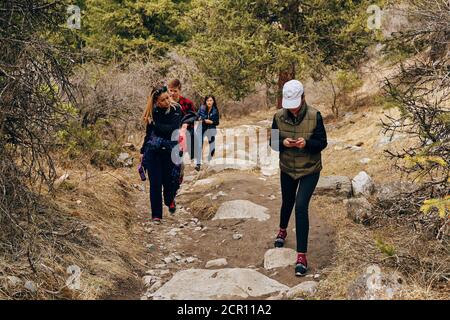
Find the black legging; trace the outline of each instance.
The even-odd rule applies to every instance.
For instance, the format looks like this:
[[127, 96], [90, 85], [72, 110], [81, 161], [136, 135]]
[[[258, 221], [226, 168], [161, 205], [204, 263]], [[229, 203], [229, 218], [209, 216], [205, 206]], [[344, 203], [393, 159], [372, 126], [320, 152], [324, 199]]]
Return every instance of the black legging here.
[[295, 204], [296, 229], [297, 247], [297, 252], [307, 253], [309, 226], [308, 208], [311, 197], [319, 180], [320, 172], [304, 176], [296, 180], [282, 171], [280, 177], [281, 181], [282, 203], [280, 218], [280, 228], [285, 229], [287, 228], [291, 214]]
[[[149, 151], [149, 164], [148, 171], [150, 186], [150, 201], [152, 214], [152, 218], [162, 218], [163, 210], [163, 202], [167, 207], [175, 198], [177, 187], [173, 182], [172, 179], [173, 170], [175, 165], [172, 160], [170, 152], [154, 151]], [[163, 194], [163, 200], [162, 197], [162, 192]]]

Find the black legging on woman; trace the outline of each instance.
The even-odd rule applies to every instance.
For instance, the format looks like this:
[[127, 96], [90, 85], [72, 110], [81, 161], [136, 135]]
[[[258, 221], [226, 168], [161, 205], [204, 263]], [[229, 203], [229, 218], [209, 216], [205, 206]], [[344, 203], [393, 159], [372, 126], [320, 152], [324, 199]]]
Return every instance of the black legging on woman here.
[[282, 171], [280, 177], [281, 182], [282, 198], [282, 205], [280, 215], [280, 228], [285, 229], [287, 228], [292, 211], [295, 204], [296, 231], [297, 241], [297, 252], [307, 253], [309, 226], [309, 216], [308, 212], [309, 204], [311, 198], [319, 179], [320, 173], [319, 172], [304, 176], [296, 180]]

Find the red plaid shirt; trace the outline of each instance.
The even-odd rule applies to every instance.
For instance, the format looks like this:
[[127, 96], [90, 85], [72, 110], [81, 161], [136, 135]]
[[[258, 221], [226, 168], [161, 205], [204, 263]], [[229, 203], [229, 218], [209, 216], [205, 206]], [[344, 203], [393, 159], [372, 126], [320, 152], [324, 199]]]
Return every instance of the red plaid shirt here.
[[193, 102], [187, 98], [180, 96], [179, 103], [181, 107], [182, 112], [185, 116], [186, 115], [188, 111], [196, 112]]

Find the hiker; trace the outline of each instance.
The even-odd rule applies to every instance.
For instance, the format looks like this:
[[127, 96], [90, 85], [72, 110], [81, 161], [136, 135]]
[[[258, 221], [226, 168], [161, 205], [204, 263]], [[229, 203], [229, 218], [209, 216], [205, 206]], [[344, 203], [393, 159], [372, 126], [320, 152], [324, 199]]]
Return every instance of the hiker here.
[[181, 159], [182, 154], [185, 149], [186, 130], [188, 125], [193, 123], [197, 116], [196, 114], [188, 113], [183, 116], [180, 105], [172, 101], [168, 93], [168, 89], [165, 85], [164, 87], [153, 89], [148, 101], [143, 116], [143, 120], [146, 125], [146, 133], [142, 147], [140, 151], [141, 155], [140, 158], [142, 165], [148, 173], [150, 184], [150, 199], [152, 219], [154, 223], [160, 223], [162, 218], [163, 209], [162, 200], [162, 191], [164, 198], [164, 204], [169, 207], [169, 211], [173, 214], [176, 210], [175, 197], [183, 178], [183, 165]]
[[204, 137], [206, 136], [209, 144], [208, 161], [210, 161], [215, 153], [215, 137], [217, 132], [216, 128], [219, 124], [219, 113], [215, 97], [213, 95], [209, 95], [204, 98], [203, 103], [199, 108], [199, 121], [201, 121], [201, 134], [200, 147], [198, 153], [196, 157], [197, 161], [196, 170], [200, 171], [201, 167], [201, 163]]
[[[282, 107], [274, 116], [272, 126], [272, 138], [270, 142], [272, 149], [279, 151], [280, 165], [280, 175], [282, 199], [282, 204], [280, 214], [280, 228], [274, 244], [277, 247], [283, 247], [287, 234], [287, 229], [291, 213], [295, 205], [297, 251], [297, 260], [295, 270], [296, 276], [303, 276], [307, 271], [307, 261], [306, 257], [308, 242], [309, 225], [308, 210], [310, 200], [318, 182], [322, 167], [321, 152], [327, 145], [326, 132], [320, 112], [306, 103], [303, 85], [299, 80], [292, 80], [284, 84], [283, 90]], [[278, 131], [279, 136], [275, 136]], [[273, 140], [277, 137], [278, 141]]]
[[[187, 115], [187, 114], [192, 112], [196, 112], [193, 102], [187, 98], [181, 95], [182, 85], [180, 79], [172, 79], [168, 84], [169, 92], [172, 100], [180, 105], [183, 115]], [[190, 159], [193, 160], [194, 158], [194, 123], [187, 125], [187, 132], [190, 134], [186, 138], [187, 150], [190, 155]]]

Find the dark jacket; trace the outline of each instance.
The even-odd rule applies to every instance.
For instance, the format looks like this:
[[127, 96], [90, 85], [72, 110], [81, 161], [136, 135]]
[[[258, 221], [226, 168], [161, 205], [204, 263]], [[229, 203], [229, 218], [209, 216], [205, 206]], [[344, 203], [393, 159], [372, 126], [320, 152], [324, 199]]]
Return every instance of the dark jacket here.
[[190, 111], [184, 116], [181, 110], [181, 108], [178, 104], [175, 108], [171, 107], [169, 113], [164, 109], [155, 106], [153, 110], [152, 119], [151, 123], [146, 125], [146, 134], [141, 148], [139, 153], [144, 154], [144, 150], [145, 146], [149, 141], [152, 136], [155, 141], [155, 144], [160, 144], [164, 146], [174, 146], [177, 144], [178, 136], [172, 140], [172, 135], [174, 131], [181, 128], [182, 124], [186, 123], [189, 124], [193, 124], [197, 116], [197, 114]]
[[[317, 110], [312, 107], [305, 105], [296, 118], [287, 110], [282, 109], [275, 114], [272, 125], [272, 130], [279, 130], [279, 136], [278, 147], [271, 141], [272, 150], [280, 151], [280, 167], [282, 171], [290, 175], [295, 179], [305, 175], [317, 172], [322, 169], [322, 165], [320, 152], [327, 147], [327, 138], [325, 129], [321, 115]], [[283, 144], [283, 140], [288, 137], [295, 139], [301, 137], [305, 138], [306, 144], [304, 149], [292, 148], [286, 148]]]
[[[218, 108], [215, 106], [212, 107], [209, 113], [208, 114], [207, 106], [203, 105], [199, 107], [199, 120], [202, 121], [202, 127], [203, 131], [205, 131], [209, 129], [216, 129], [216, 128], [219, 124], [220, 115], [219, 114]], [[214, 123], [210, 124], [207, 124], [206, 125], [205, 120], [210, 120]]]

